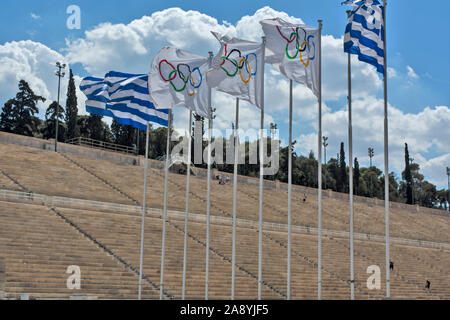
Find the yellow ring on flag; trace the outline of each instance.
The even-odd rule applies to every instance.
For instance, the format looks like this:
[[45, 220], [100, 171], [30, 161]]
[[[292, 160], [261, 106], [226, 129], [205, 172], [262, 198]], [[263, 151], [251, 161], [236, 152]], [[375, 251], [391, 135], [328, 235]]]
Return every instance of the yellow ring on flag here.
[[[307, 63], [304, 62], [302, 57], [302, 53], [300, 50], [300, 56], [299, 54], [300, 60], [305, 67], [309, 67], [308, 66], [310, 62], [310, 58], [308, 54], [308, 58]], [[304, 41], [301, 46], [302, 48], [305, 44], [305, 46], [309, 43], [306, 41]]]
[[[192, 93], [189, 93], [187, 87], [186, 85], [186, 87], [186, 91], [188, 94], [188, 96], [193, 96], [195, 94], [195, 90], [194, 89]], [[195, 83], [193, 78], [192, 75], [190, 75], [193, 86], [195, 86]]]
[[250, 77], [246, 80], [243, 79], [242, 74], [242, 67], [239, 71], [240, 77], [243, 83], [247, 84], [247, 82], [248, 84], [251, 78], [251, 70], [250, 65], [248, 61], [248, 59], [244, 58], [242, 58], [239, 62], [239, 66], [243, 60], [245, 64], [246, 62], [247, 64], [249, 76]]

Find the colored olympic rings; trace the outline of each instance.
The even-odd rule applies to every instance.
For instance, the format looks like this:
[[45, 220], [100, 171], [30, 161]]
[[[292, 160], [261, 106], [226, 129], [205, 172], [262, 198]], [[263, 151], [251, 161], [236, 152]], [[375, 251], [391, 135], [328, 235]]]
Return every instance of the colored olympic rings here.
[[[307, 36], [307, 32], [303, 28], [299, 27], [295, 28], [291, 28], [291, 32], [289, 38], [284, 35], [278, 26], [276, 27], [281, 37], [287, 41], [285, 50], [287, 58], [292, 60], [297, 58], [299, 55], [300, 62], [306, 67], [308, 67], [310, 62], [315, 59], [315, 53], [316, 49], [314, 40], [314, 36], [312, 35]], [[296, 47], [295, 54], [291, 55], [289, 52], [290, 44], [295, 41]], [[303, 42], [301, 39], [299, 34], [299, 30], [303, 31]], [[307, 59], [303, 58], [307, 55]]]
[[[219, 67], [225, 72], [228, 77], [232, 77], [236, 76], [238, 72], [240, 77], [241, 81], [246, 84], [250, 82], [251, 78], [256, 75], [257, 71], [257, 55], [254, 53], [250, 53], [244, 57], [242, 56], [241, 52], [237, 49], [233, 49], [227, 54], [227, 44], [225, 44], [225, 55], [221, 57], [223, 60]], [[228, 60], [233, 66], [233, 71], [229, 71], [223, 66]], [[252, 57], [253, 55], [255, 63], [255, 68], [253, 72], [252, 70], [250, 60], [251, 55]], [[244, 67], [247, 74], [248, 74], [248, 78], [246, 80], [243, 75], [243, 71]], [[234, 59], [230, 57], [233, 53], [237, 54], [238, 60]]]
[[[165, 59], [164, 59], [159, 62], [159, 72], [161, 77], [165, 82], [169, 82], [173, 89], [177, 92], [183, 92], [185, 89], [189, 96], [193, 96], [195, 93], [195, 89], [197, 89], [201, 86], [203, 79], [200, 69], [196, 67], [191, 70], [190, 66], [186, 64], [178, 64], [176, 67]], [[168, 66], [168, 68], [172, 69], [166, 77], [162, 74], [167, 73], [162, 71], [163, 66], [164, 64]], [[177, 77], [181, 80], [176, 82], [181, 82], [181, 86], [177, 88], [175, 81]], [[192, 86], [191, 92], [189, 92], [188, 86]], [[194, 81], [194, 75], [198, 81]]]

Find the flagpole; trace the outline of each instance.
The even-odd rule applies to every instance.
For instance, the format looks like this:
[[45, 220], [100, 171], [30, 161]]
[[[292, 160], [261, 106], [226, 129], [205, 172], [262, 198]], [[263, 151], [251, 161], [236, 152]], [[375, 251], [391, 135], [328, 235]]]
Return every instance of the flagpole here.
[[146, 140], [146, 149], [145, 158], [144, 181], [144, 189], [143, 193], [142, 212], [141, 233], [140, 256], [140, 264], [139, 279], [138, 300], [141, 300], [142, 296], [142, 283], [143, 265], [144, 243], [145, 224], [146, 206], [146, 196], [147, 186], [148, 164], [148, 159], [149, 137], [149, 129], [150, 125], [147, 121]]
[[239, 125], [239, 98], [236, 98], [236, 116], [234, 136], [234, 168], [233, 191], [233, 214], [232, 247], [232, 273], [231, 296], [231, 300], [234, 300], [235, 294], [235, 266], [236, 260], [235, 262], [236, 250], [236, 229], [237, 207], [237, 183], [238, 163], [239, 141], [239, 135], [238, 131]]
[[263, 248], [262, 244], [263, 240], [263, 192], [264, 188], [263, 184], [264, 174], [264, 135], [263, 137], [264, 129], [264, 65], [266, 36], [262, 36], [263, 50], [263, 67], [261, 73], [262, 80], [261, 82], [262, 86], [261, 91], [261, 103], [260, 136], [260, 174], [259, 197], [259, 245], [258, 252], [259, 250], [258, 263], [258, 299], [261, 300], [262, 298], [262, 268]]
[[290, 80], [289, 103], [289, 131], [288, 168], [288, 241], [287, 264], [287, 300], [291, 300], [291, 238], [292, 226], [291, 222], [292, 218], [291, 209], [292, 185], [292, 124], [293, 102], [293, 80]]
[[[211, 201], [210, 203], [211, 183], [211, 145], [212, 137], [213, 119], [211, 102], [212, 98], [212, 91], [211, 87], [208, 87], [208, 107], [210, 111], [210, 118], [208, 122], [208, 155], [207, 162], [208, 160], [207, 169], [207, 223], [206, 227], [207, 231], [206, 251], [205, 279], [205, 300], [208, 300], [209, 296], [209, 261], [210, 239], [210, 209]], [[212, 64], [213, 52], [209, 51], [209, 62], [210, 68]]]
[[192, 111], [193, 110], [189, 109], [189, 114], [188, 139], [187, 171], [186, 184], [186, 202], [185, 206], [186, 206], [185, 218], [184, 239], [184, 244], [183, 267], [183, 273], [182, 294], [182, 300], [185, 300], [186, 282], [187, 260], [187, 251], [188, 229], [189, 207], [190, 178], [190, 174], [191, 154], [191, 145], [192, 117]]
[[385, 177], [385, 229], [386, 251], [386, 297], [389, 298], [390, 296], [390, 271], [389, 264], [390, 260], [389, 241], [389, 174], [388, 143], [388, 123], [387, 82], [387, 55], [386, 48], [387, 50], [386, 40], [386, 13], [387, 1], [383, 0], [383, 32], [384, 42], [383, 40], [384, 50], [384, 155]]
[[164, 284], [164, 278], [165, 256], [165, 249], [166, 231], [167, 209], [168, 180], [168, 171], [170, 155], [170, 137], [171, 131], [170, 133], [172, 113], [172, 109], [169, 109], [168, 118], [168, 124], [167, 137], [166, 148], [165, 169], [164, 192], [163, 218], [162, 241], [161, 265], [160, 280], [160, 300], [164, 299], [163, 298]]
[[[354, 221], [353, 198], [353, 158], [352, 135], [352, 94], [351, 67], [351, 55], [352, 54], [348, 53], [348, 128], [349, 150], [349, 183], [350, 221], [350, 273], [351, 295], [351, 300], [355, 300], [355, 296], [354, 269]], [[351, 11], [349, 9], [347, 12], [348, 16], [350, 16]]]
[[319, 97], [318, 128], [318, 299], [321, 300], [322, 298], [322, 245], [322, 147], [321, 141], [322, 133], [322, 43], [321, 39], [322, 33], [322, 20], [318, 20], [319, 28]]

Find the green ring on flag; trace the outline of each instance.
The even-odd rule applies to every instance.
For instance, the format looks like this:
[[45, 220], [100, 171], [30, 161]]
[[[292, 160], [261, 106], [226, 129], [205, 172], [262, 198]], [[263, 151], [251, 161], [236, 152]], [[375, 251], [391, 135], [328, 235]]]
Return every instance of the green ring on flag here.
[[[286, 47], [286, 56], [290, 59], [292, 60], [296, 58], [300, 50], [299, 45], [298, 38], [296, 42], [297, 43], [296, 46], [297, 50], [294, 56], [290, 56], [289, 53], [289, 46], [290, 42], [287, 42]], [[290, 36], [290, 40], [292, 40], [294, 35], [296, 35], [296, 32], [292, 32]]]
[[234, 61], [234, 65], [236, 66], [236, 71], [232, 74], [229, 73], [225, 68], [221, 66], [220, 68], [228, 75], [226, 76], [233, 77], [236, 75], [239, 70], [238, 64], [236, 60], [232, 59], [231, 60], [225, 56], [220, 57], [225, 60], [227, 60], [233, 63], [232, 61], [230, 61], [233, 60]]
[[[184, 86], [180, 89], [177, 89], [173, 83], [173, 81], [170, 81], [170, 83], [175, 91], [178, 92], [180, 92], [184, 90], [186, 86], [186, 82], [182, 81], [184, 82]], [[178, 71], [174, 70], [170, 72], [169, 75], [169, 79], [171, 78], [173, 73], [177, 72]]]

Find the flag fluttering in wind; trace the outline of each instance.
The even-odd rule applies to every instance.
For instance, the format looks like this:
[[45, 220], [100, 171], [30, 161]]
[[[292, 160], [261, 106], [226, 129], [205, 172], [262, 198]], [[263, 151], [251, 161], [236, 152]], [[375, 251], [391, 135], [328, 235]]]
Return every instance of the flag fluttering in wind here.
[[291, 24], [279, 18], [269, 19], [259, 21], [266, 36], [266, 50], [265, 61], [270, 64], [274, 65], [283, 75], [292, 80], [305, 85], [312, 90], [317, 97], [319, 96], [319, 56], [318, 52], [319, 29], [308, 26], [299, 24]]
[[251, 103], [261, 108], [263, 103], [261, 94], [263, 83], [261, 74], [259, 74], [263, 69], [264, 60], [263, 57], [264, 45], [261, 43], [238, 39], [212, 32], [221, 44], [221, 48], [213, 60], [212, 68], [207, 74], [207, 83], [210, 87], [222, 92], [224, 92]]
[[86, 111], [90, 113], [104, 116], [113, 117], [113, 114], [106, 107], [108, 100], [109, 102], [108, 85], [105, 83], [103, 78], [89, 77], [85, 77], [82, 81], [80, 85], [80, 90], [86, 95], [87, 99], [85, 103]]
[[153, 60], [149, 76], [149, 88], [151, 97], [154, 103], [157, 108], [171, 108], [177, 106], [184, 106], [193, 111], [198, 115], [209, 119], [211, 115], [210, 109], [208, 105], [208, 87], [206, 84], [206, 74], [209, 69], [209, 58], [193, 54], [186, 51], [170, 47], [164, 47], [156, 56]]
[[359, 60], [370, 64], [376, 67], [378, 72], [384, 73], [384, 37], [383, 14], [383, 7], [378, 0], [367, 0], [361, 1], [360, 5], [354, 8], [348, 18], [348, 23], [345, 31], [344, 44], [344, 52], [358, 55]]
[[148, 75], [142, 74], [130, 74], [112, 71], [105, 75], [105, 79], [91, 77], [87, 77], [83, 79], [80, 85], [80, 89], [87, 96], [86, 109], [89, 113], [112, 117], [120, 124], [125, 125], [129, 125], [142, 130], [146, 130], [148, 121], [164, 126], [168, 125], [168, 109], [156, 109], [151, 101], [148, 88]]
[[151, 100], [148, 87], [148, 75], [144, 74], [130, 74], [112, 71], [105, 75], [104, 79], [90, 77], [84, 78], [80, 86], [81, 91], [87, 96], [86, 109], [90, 113], [113, 117], [119, 124], [126, 125], [130, 125], [138, 129], [146, 130], [146, 138], [144, 178], [142, 209], [141, 236], [138, 299], [140, 300], [142, 296], [142, 288], [144, 245], [145, 216], [147, 211], [146, 207], [147, 203], [146, 197], [147, 189], [149, 142], [149, 135], [150, 129], [149, 122], [153, 122], [168, 127], [169, 125], [169, 109], [156, 109]]

